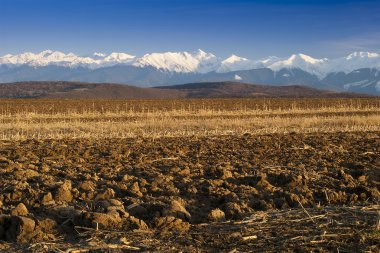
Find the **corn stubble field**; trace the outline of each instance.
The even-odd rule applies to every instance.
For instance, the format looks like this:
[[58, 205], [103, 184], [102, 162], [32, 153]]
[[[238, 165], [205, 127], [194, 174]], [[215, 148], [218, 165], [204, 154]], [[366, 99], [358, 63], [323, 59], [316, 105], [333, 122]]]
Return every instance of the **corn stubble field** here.
[[380, 178], [380, 99], [211, 99], [153, 100], [0, 100], [0, 252], [247, 252], [380, 252], [380, 236], [379, 192]]

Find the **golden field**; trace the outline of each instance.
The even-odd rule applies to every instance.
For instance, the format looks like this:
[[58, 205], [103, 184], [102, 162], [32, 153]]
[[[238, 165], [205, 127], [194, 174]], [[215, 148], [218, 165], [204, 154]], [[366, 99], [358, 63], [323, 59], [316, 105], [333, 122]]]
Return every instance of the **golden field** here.
[[285, 133], [294, 132], [301, 133], [324, 132], [380, 131], [380, 99], [227, 99], [212, 99], [192, 100], [187, 100], [92, 100], [4, 100], [0, 102], [0, 139], [6, 140], [60, 138], [117, 138], [150, 137], [154, 138], [163, 137], [226, 135]]

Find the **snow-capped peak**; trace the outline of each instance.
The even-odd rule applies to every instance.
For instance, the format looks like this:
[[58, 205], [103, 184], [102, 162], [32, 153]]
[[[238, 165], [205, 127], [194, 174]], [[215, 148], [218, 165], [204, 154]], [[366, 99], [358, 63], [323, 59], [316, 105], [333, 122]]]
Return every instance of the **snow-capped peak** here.
[[231, 56], [222, 61], [220, 66], [217, 71], [218, 72], [228, 72], [232, 71], [245, 70], [252, 69], [254, 66], [253, 62], [249, 60], [246, 58], [240, 57], [236, 55], [232, 54]]
[[52, 54], [54, 52], [51, 50], [45, 50], [41, 52], [38, 54], [38, 55], [42, 57], [44, 57], [44, 56]]
[[223, 61], [221, 62], [224, 63], [232, 63], [244, 61], [250, 61], [246, 58], [240, 57], [236, 55], [232, 54], [231, 56]]
[[282, 60], [278, 57], [274, 56], [270, 56], [266, 58], [264, 58], [262, 59], [256, 62], [256, 63], [262, 67], [265, 67], [270, 65], [276, 62]]
[[197, 50], [190, 55], [192, 55], [199, 60], [212, 59], [217, 57], [214, 54], [210, 53], [208, 53], [202, 50], [203, 49], [199, 49]]
[[322, 63], [326, 61], [326, 59], [317, 59], [307, 55], [301, 53], [299, 54], [294, 54], [292, 55], [287, 59], [281, 62], [284, 64], [290, 65], [299, 64], [305, 64], [303, 63], [312, 64], [318, 64]]
[[104, 58], [105, 61], [108, 62], [128, 62], [134, 59], [136, 57], [134, 56], [129, 54], [123, 53], [118, 53], [114, 52]]
[[330, 66], [329, 67], [329, 71], [332, 72], [345, 72], [347, 73], [358, 69], [365, 68], [371, 68], [380, 69], [380, 54], [371, 52], [353, 52], [347, 56], [331, 60]]
[[207, 57], [209, 55], [213, 55], [209, 53], [207, 53], [201, 49], [196, 50], [193, 54], [194, 55], [196, 55], [198, 57]]
[[289, 57], [289, 58], [282, 60], [277, 61], [267, 66], [269, 68], [273, 70], [277, 71], [284, 68], [293, 68], [291, 69], [297, 68], [313, 74], [319, 76], [317, 77], [322, 77], [326, 75], [326, 71], [328, 63], [328, 59], [324, 58], [325, 59], [317, 59], [304, 54], [294, 54]]
[[189, 73], [190, 72], [197, 72], [204, 73], [215, 70], [219, 62], [216, 56], [210, 53], [207, 53], [199, 49], [193, 53], [185, 52], [174, 52], [156, 53], [146, 54], [142, 57], [137, 59], [133, 64], [135, 66], [142, 67], [149, 66], [166, 71], [181, 72]]

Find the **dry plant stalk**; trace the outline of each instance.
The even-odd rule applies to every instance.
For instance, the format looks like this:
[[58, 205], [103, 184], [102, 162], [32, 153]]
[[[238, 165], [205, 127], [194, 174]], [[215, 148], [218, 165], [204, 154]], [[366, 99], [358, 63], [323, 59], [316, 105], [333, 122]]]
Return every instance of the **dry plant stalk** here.
[[[27, 106], [29, 103], [34, 106], [35, 100], [26, 101], [24, 106], [17, 105], [12, 109], [0, 103], [0, 135], [0, 139], [5, 140], [42, 139], [83, 138], [124, 138], [147, 137], [155, 138], [164, 137], [197, 136], [238, 135], [247, 133], [254, 134], [267, 134], [297, 132], [295, 133], [328, 132], [380, 131], [380, 103], [376, 100], [345, 100], [339, 101], [309, 100], [269, 100], [264, 102], [255, 100], [222, 99], [218, 100], [177, 101], [125, 101], [120, 103], [131, 103], [123, 107], [115, 102], [117, 106], [113, 107], [109, 106], [107, 101], [97, 101], [97, 107], [89, 107], [88, 103], [79, 101], [72, 105], [72, 101], [61, 102], [63, 107], [67, 104], [68, 109], [60, 108], [52, 110], [54, 103], [48, 108], [43, 104], [35, 105], [34, 110]], [[169, 106], [162, 106], [165, 102]], [[309, 102], [311, 106], [305, 106]], [[148, 104], [144, 108], [144, 103]]]

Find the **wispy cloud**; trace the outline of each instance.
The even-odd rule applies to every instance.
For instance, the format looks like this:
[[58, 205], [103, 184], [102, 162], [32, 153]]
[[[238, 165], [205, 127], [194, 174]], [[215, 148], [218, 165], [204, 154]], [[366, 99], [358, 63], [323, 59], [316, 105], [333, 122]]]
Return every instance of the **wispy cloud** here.
[[334, 50], [338, 53], [342, 53], [354, 51], [380, 51], [380, 32], [373, 32], [371, 33], [367, 33], [362, 35], [358, 35], [354, 37], [348, 37], [336, 40], [327, 41], [321, 42], [321, 46], [325, 48], [330, 51], [330, 50]]

